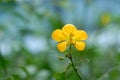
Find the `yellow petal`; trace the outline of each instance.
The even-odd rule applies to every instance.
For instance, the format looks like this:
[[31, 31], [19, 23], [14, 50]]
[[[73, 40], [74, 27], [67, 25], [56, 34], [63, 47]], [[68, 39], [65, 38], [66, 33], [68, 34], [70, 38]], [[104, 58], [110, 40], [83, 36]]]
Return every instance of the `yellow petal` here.
[[62, 30], [58, 29], [57, 28], [54, 32], [53, 30], [52, 37], [53, 39], [58, 42], [66, 40], [66, 37]]
[[69, 35], [71, 34], [69, 33], [75, 32], [77, 30], [75, 26], [71, 24], [66, 24], [62, 29], [62, 31]]
[[67, 42], [65, 41], [66, 42], [62, 42], [58, 44], [57, 43], [57, 48], [60, 52], [64, 52], [66, 50], [67, 46]]
[[85, 42], [75, 42], [77, 43], [73, 46], [75, 46], [77, 50], [81, 51], [84, 50], [85, 46]]
[[86, 40], [88, 37], [87, 33], [83, 30], [78, 30], [75, 32], [74, 39], [77, 40]]

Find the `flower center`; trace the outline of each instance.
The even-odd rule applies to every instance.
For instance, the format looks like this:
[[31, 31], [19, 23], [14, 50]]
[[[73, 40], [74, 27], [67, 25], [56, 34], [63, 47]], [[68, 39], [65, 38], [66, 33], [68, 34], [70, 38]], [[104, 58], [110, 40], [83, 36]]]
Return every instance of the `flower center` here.
[[68, 38], [68, 42], [70, 45], [75, 43], [74, 38], [74, 34], [75, 33], [71, 32]]

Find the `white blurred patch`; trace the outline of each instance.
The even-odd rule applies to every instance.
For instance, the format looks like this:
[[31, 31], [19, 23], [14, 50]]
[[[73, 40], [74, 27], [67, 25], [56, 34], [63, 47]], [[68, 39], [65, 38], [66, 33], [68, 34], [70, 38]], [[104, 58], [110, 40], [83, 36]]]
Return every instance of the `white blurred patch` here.
[[34, 65], [29, 65], [27, 66], [26, 67], [26, 68], [30, 75], [31, 74], [32, 75], [33, 73], [34, 75], [37, 69]]
[[0, 46], [1, 51], [2, 55], [6, 55], [10, 54], [12, 49], [10, 41], [5, 41], [1, 43]]
[[33, 53], [38, 53], [39, 52], [46, 51], [48, 48], [47, 44], [47, 40], [43, 37], [37, 37], [30, 35], [24, 37], [24, 43], [26, 44], [24, 44], [27, 49]]
[[18, 70], [17, 68], [16, 74], [20, 76], [22, 78], [26, 78], [27, 76], [27, 75], [24, 70], [23, 71], [20, 67]]
[[108, 49], [112, 47], [115, 48], [119, 51], [119, 47], [118, 47], [120, 43], [120, 37], [119, 39], [120, 35], [119, 36], [120, 32], [119, 30], [120, 30], [119, 26], [120, 27], [119, 25], [111, 24], [107, 26], [106, 27], [103, 32], [101, 32], [97, 37], [96, 35], [96, 40], [94, 44], [97, 45], [99, 45], [100, 46], [102, 50], [110, 50]]
[[101, 31], [99, 32], [93, 32], [92, 34], [92, 31], [90, 35], [89, 36], [88, 41], [87, 39], [88, 44], [86, 44], [92, 47], [94, 45], [98, 47], [99, 47], [100, 51], [107, 51], [111, 49], [111, 48], [115, 49], [115, 47], [117, 51], [120, 51], [120, 26], [115, 24], [111, 24], [107, 26]]
[[50, 72], [47, 70], [41, 70], [36, 77], [36, 80], [47, 80], [50, 75]]

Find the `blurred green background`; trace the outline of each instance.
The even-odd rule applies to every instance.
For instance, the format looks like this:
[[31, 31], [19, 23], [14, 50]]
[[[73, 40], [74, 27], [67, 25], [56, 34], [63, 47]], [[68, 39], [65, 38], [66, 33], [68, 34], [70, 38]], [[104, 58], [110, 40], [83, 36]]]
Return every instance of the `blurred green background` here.
[[79, 68], [79, 71], [86, 80], [120, 80], [120, 0], [0, 0], [0, 80], [79, 80], [76, 74], [71, 66], [68, 59], [62, 60], [58, 60], [58, 55], [64, 57], [64, 54], [59, 52], [56, 47], [56, 42], [51, 39], [51, 34], [55, 29], [59, 28], [61, 29], [65, 24], [70, 23], [75, 25], [79, 29], [83, 29], [88, 33], [89, 37], [86, 41], [87, 45], [84, 51], [80, 52], [74, 49], [72, 54], [74, 59], [74, 61]]

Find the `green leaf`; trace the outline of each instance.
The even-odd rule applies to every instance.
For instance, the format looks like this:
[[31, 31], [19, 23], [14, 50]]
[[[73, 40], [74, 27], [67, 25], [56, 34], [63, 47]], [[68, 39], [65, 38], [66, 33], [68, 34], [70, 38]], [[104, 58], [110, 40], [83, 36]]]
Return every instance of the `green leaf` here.
[[72, 65], [73, 64], [69, 63], [68, 64], [64, 72], [67, 72], [70, 68]]
[[21, 69], [25, 72], [28, 77], [30, 77], [30, 74], [25, 67], [20, 67], [20, 69]]
[[63, 73], [55, 73], [54, 76], [56, 80], [65, 80], [65, 72]]
[[16, 74], [14, 74], [12, 75], [13, 79], [14, 80], [20, 80], [20, 76]]
[[58, 56], [59, 61], [60, 60], [64, 60], [65, 58], [66, 57]]
[[71, 65], [71, 63], [68, 63], [68, 64], [65, 70], [63, 71], [65, 72], [59, 73], [55, 73], [54, 76], [56, 80], [66, 80], [66, 74], [69, 69], [70, 69]]

